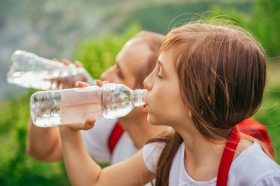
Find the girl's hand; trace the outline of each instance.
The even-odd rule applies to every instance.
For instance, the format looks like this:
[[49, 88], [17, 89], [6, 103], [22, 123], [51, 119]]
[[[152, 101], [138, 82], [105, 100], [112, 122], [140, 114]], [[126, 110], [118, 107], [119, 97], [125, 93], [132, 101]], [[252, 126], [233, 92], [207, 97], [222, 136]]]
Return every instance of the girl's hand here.
[[[88, 117], [84, 123], [70, 124], [61, 125], [60, 128], [62, 130], [65, 132], [75, 132], [81, 130], [86, 130], [90, 129], [94, 126], [96, 119], [92, 117], [89, 118]], [[85, 82], [77, 81], [75, 84], [75, 88], [84, 88], [89, 86], [89, 84]], [[97, 80], [96, 83], [96, 85], [100, 87], [109, 82], [103, 82], [99, 80]]]
[[105, 84], [106, 84], [110, 83], [108, 81], [104, 81], [96, 80], [96, 85], [100, 87], [101, 87]]
[[[59, 126], [61, 131], [64, 132], [68, 133], [72, 133], [81, 130], [86, 130], [90, 129], [94, 126], [96, 119], [94, 118], [87, 118], [85, 122], [83, 123], [71, 124], [67, 124]], [[85, 82], [77, 81], [75, 84], [75, 88], [84, 88], [89, 86], [89, 84]], [[102, 82], [98, 80], [98, 86], [102, 86], [103, 84]]]

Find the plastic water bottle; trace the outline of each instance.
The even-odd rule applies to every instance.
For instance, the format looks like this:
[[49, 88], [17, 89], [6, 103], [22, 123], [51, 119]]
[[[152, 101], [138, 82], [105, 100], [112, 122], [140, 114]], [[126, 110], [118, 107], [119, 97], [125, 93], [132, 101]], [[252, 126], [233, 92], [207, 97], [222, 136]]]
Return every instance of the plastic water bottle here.
[[59, 80], [63, 81], [63, 78], [68, 78], [67, 81], [71, 81], [72, 84], [75, 84], [76, 81], [86, 78], [90, 85], [95, 85], [95, 82], [89, 74], [84, 68], [79, 68], [74, 65], [67, 66], [61, 63], [40, 57], [32, 53], [27, 52], [18, 50], [12, 54], [10, 62], [10, 67], [9, 71], [7, 75], [7, 79], [8, 83], [15, 84], [22, 87], [30, 88], [34, 88], [42, 90], [46, 90], [53, 89], [52, 87], [57, 87], [56, 83], [58, 79]]
[[143, 97], [146, 91], [145, 89], [132, 90], [121, 84], [105, 84], [101, 87], [95, 86], [91, 86], [83, 88], [78, 88], [48, 91], [40, 91], [33, 94], [30, 100], [30, 107], [31, 117], [35, 125], [39, 127], [48, 127], [65, 124], [78, 123], [84, 123], [87, 118], [92, 117], [96, 119], [115, 119], [126, 115], [136, 106], [140, 107], [145, 104]]

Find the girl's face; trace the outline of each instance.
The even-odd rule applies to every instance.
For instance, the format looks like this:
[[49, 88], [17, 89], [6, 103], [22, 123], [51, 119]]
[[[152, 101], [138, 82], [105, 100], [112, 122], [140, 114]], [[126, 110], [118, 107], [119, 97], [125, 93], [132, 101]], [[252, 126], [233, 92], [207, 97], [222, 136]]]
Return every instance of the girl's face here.
[[189, 109], [183, 102], [179, 87], [178, 75], [176, 70], [172, 56], [173, 53], [171, 49], [163, 52], [159, 55], [156, 67], [153, 71], [144, 81], [144, 85], [147, 90], [147, 93], [145, 98], [147, 105], [145, 108], [148, 113], [148, 122], [155, 125], [166, 125], [174, 127], [180, 123], [184, 122], [186, 119], [190, 119]]

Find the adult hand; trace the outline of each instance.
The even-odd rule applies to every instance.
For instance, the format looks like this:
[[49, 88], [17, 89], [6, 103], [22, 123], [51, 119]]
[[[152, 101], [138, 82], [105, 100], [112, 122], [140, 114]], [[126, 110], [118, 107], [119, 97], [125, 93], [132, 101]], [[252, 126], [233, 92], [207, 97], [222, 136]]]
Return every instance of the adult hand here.
[[[61, 74], [59, 74], [60, 76], [51, 79], [51, 89], [63, 89], [74, 88], [77, 81], [81, 81], [86, 82], [88, 81], [88, 79], [85, 73], [84, 74], [82, 70], [78, 70], [76, 74], [69, 74], [64, 76]], [[73, 66], [73, 68], [83, 68], [82, 62], [76, 61], [73, 63], [70, 61], [66, 59], [63, 59], [62, 62], [64, 65], [69, 66]], [[53, 59], [53, 61], [58, 61], [57, 59]], [[64, 73], [63, 71], [62, 73]]]

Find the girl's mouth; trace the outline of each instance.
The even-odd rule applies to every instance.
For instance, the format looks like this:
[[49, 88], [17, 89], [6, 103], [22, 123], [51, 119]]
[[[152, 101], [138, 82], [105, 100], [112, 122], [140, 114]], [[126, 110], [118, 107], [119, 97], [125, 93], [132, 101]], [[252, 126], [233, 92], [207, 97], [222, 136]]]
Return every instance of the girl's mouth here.
[[146, 101], [143, 106], [144, 109], [148, 104]]

